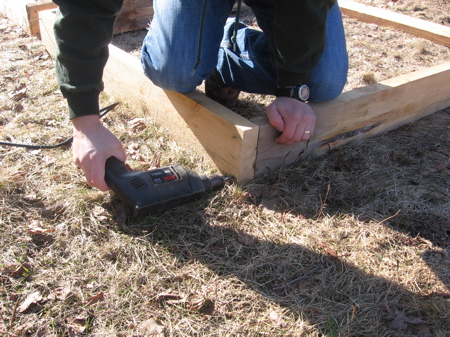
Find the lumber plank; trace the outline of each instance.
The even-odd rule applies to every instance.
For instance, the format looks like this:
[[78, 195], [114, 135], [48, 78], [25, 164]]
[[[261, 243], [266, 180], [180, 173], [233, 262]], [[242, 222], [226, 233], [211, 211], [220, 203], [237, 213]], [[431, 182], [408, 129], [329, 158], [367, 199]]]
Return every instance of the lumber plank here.
[[423, 69], [364, 87], [345, 92], [336, 99], [330, 102], [317, 104], [311, 104], [317, 116], [316, 129], [308, 144], [302, 143], [290, 146], [280, 146], [273, 141], [278, 134], [269, 124], [265, 117], [255, 118], [251, 120], [260, 126], [260, 132], [255, 169], [255, 177], [268, 168], [272, 169], [291, 164], [302, 158], [324, 154], [333, 149], [353, 141], [379, 135], [421, 118], [444, 108], [450, 106], [450, 91], [448, 81], [450, 77], [450, 62], [432, 67]]
[[47, 51], [51, 56], [56, 57], [56, 44], [53, 30], [53, 26], [55, 21], [56, 9], [49, 9], [51, 10], [40, 11], [38, 14], [39, 20], [40, 32], [41, 40]]
[[114, 27], [114, 33], [120, 33], [132, 31], [147, 28], [153, 15], [153, 0], [124, 0], [124, 3], [122, 9], [117, 18]]
[[348, 0], [339, 0], [339, 5], [343, 14], [361, 21], [389, 27], [417, 36], [448, 47], [450, 46], [450, 27], [431, 22], [386, 10]]
[[[242, 182], [254, 177], [254, 167], [259, 129], [257, 125], [208, 98], [203, 94], [196, 91], [186, 94], [182, 94], [164, 90], [154, 85], [144, 74], [139, 60], [117, 47], [109, 45], [110, 55], [104, 71], [105, 93], [130, 106], [142, 115], [149, 115], [155, 118], [156, 122], [169, 131], [172, 138], [183, 146], [212, 161], [222, 173], [235, 176], [238, 182]], [[55, 55], [56, 47], [52, 30], [55, 14], [54, 10], [39, 13], [42, 35], [42, 41], [51, 55]]]
[[58, 6], [50, 0], [39, 2], [26, 4], [25, 8], [27, 15], [28, 24], [29, 30], [31, 35], [40, 38], [39, 15], [40, 11], [52, 9]]

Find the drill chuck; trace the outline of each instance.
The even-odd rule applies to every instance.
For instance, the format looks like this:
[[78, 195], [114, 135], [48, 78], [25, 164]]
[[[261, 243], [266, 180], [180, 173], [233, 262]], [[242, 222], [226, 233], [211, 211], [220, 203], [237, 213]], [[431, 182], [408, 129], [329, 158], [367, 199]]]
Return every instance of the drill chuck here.
[[158, 213], [184, 203], [196, 200], [209, 191], [223, 187], [226, 181], [231, 180], [233, 177], [224, 177], [220, 175], [211, 175], [213, 176], [200, 175], [193, 171], [178, 165], [172, 165], [143, 172], [139, 171], [129, 171], [124, 164], [115, 157], [111, 157], [106, 160], [105, 176], [105, 180], [108, 185], [115, 194], [126, 203], [133, 207], [135, 215], [139, 216], [148, 213]]

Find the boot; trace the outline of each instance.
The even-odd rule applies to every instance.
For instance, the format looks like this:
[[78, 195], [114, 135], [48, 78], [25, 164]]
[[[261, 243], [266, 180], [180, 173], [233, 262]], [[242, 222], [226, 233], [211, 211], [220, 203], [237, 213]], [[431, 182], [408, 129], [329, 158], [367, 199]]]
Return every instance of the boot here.
[[229, 87], [224, 84], [219, 73], [214, 69], [209, 77], [205, 81], [205, 88], [206, 96], [216, 101], [231, 110], [235, 108], [238, 98], [240, 90]]

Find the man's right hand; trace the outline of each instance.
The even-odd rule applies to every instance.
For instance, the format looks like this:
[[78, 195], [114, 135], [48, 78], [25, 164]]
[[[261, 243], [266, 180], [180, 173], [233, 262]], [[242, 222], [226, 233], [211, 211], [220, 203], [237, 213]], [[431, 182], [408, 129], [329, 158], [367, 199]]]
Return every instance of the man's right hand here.
[[125, 163], [126, 155], [120, 142], [107, 128], [103, 126], [98, 115], [80, 116], [72, 119], [73, 129], [73, 143], [72, 147], [74, 163], [80, 167], [84, 172], [86, 179], [88, 185], [97, 188], [102, 191], [110, 190], [104, 179], [105, 173], [105, 163], [107, 158], [113, 156]]

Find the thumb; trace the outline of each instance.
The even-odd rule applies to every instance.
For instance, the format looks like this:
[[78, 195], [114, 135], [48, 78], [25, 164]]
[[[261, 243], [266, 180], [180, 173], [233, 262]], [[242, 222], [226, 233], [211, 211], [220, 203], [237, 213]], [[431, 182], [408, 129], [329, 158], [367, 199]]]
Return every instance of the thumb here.
[[284, 120], [276, 107], [276, 105], [272, 103], [267, 107], [266, 111], [266, 115], [271, 125], [278, 131], [283, 132], [285, 127], [285, 125]]

